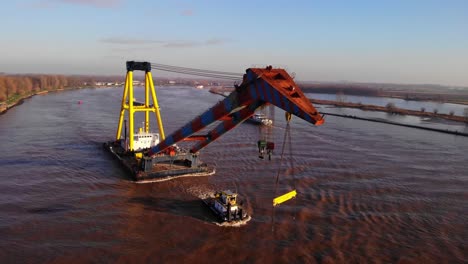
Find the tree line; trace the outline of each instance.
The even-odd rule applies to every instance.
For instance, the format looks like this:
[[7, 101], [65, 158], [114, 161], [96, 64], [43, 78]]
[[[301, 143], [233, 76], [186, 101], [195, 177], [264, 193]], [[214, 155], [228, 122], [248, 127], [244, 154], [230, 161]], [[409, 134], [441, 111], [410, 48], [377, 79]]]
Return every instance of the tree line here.
[[94, 77], [88, 76], [76, 76], [54, 75], [0, 75], [0, 103], [14, 97], [23, 96], [43, 91], [51, 91], [59, 89], [63, 89], [77, 87], [88, 85], [94, 85], [95, 82]]

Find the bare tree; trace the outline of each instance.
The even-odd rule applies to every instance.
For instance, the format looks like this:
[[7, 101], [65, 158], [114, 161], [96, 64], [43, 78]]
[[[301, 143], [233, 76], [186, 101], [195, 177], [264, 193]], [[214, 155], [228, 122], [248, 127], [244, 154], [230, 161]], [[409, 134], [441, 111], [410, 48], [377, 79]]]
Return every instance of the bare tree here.
[[60, 75], [58, 77], [60, 85], [60, 88], [63, 88], [68, 86], [68, 80], [66, 76]]
[[4, 84], [3, 79], [0, 79], [0, 102], [5, 101], [7, 99], [6, 92], [6, 86]]
[[89, 81], [93, 77], [86, 76], [78, 77], [74, 76], [54, 75], [0, 75], [0, 101], [4, 101], [9, 99], [15, 96], [25, 96], [31, 94], [31, 92], [36, 92], [49, 90], [53, 90], [66, 87], [72, 87], [81, 86]]
[[46, 76], [42, 75], [39, 76], [40, 82], [40, 88], [42, 91], [47, 90], [48, 86], [47, 84], [47, 80]]
[[11, 98], [9, 97], [17, 93], [17, 88], [13, 78], [11, 77], [7, 77], [6, 79], [7, 95], [7, 99]]
[[5, 85], [4, 77], [1, 77], [0, 75], [0, 102], [3, 101], [5, 101], [7, 98], [6, 94], [7, 92], [6, 83]]
[[24, 81], [25, 89], [27, 93], [31, 93], [32, 89], [33, 91], [33, 86], [32, 79], [29, 77], [25, 77]]

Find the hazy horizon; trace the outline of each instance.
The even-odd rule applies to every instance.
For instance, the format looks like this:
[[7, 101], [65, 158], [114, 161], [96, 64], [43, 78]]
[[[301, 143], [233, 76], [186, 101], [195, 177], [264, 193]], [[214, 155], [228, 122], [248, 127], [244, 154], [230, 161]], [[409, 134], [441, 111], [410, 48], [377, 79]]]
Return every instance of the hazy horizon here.
[[27, 0], [23, 1], [10, 1], [3, 4], [2, 40], [0, 44], [0, 72], [22, 74], [26, 73], [80, 75], [122, 75], [125, 70], [125, 60], [141, 60], [187, 67], [239, 72], [255, 65], [272, 65], [286, 68], [296, 74], [297, 81], [350, 82], [410, 84], [433, 84], [468, 87], [468, 37], [466, 33], [468, 2], [460, 1], [378, 1], [364, 1], [337, 3], [310, 1], [298, 1], [287, 5], [270, 1], [257, 1], [254, 6], [249, 1], [222, 2], [202, 1], [198, 3], [163, 1], [154, 2], [115, 0]]

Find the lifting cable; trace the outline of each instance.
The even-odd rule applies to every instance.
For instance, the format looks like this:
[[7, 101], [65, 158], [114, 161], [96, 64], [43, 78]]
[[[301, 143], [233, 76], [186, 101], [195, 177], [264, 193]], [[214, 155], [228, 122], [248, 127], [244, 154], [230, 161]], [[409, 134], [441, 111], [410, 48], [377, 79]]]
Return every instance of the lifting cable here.
[[276, 197], [278, 186], [279, 181], [279, 177], [281, 170], [281, 165], [283, 161], [285, 149], [286, 142], [286, 138], [289, 133], [290, 129], [290, 123], [288, 119], [287, 123], [283, 139], [283, 143], [282, 148], [280, 159], [280, 167], [277, 172], [275, 184], [275, 195]]
[[181, 70], [190, 71], [194, 71], [210, 73], [219, 74], [230, 75], [238, 77], [242, 77], [243, 75], [242, 73], [238, 73], [221, 71], [206, 70], [202, 69], [192, 68], [176, 66], [167, 65], [163, 64], [156, 63], [152, 63], [150, 64], [154, 67], [165, 68], [169, 68]]
[[222, 71], [207, 70], [203, 69], [192, 68], [176, 66], [169, 65], [156, 63], [151, 63], [152, 69], [163, 71], [183, 74], [187, 75], [191, 75], [204, 77], [221, 79], [234, 80], [239, 80], [243, 78], [243, 74], [239, 73], [230, 72]]
[[[260, 155], [259, 157], [263, 159], [265, 154], [268, 155], [268, 158], [271, 162], [271, 158], [273, 151], [274, 147], [273, 142], [269, 141], [273, 138], [273, 133], [272, 124], [266, 124], [266, 125], [262, 123], [258, 126], [259, 136], [259, 140], [257, 144], [259, 148]], [[269, 107], [272, 105], [266, 104], [262, 106], [261, 106], [257, 113], [261, 115], [270, 120], [273, 120], [272, 115], [268, 116], [266, 113], [267, 107]]]
[[[275, 219], [275, 207], [284, 202], [291, 199], [296, 197], [297, 194], [296, 189], [296, 182], [294, 172], [294, 167], [292, 153], [292, 147], [290, 127], [291, 114], [287, 112], [285, 114], [287, 123], [283, 139], [283, 143], [278, 171], [276, 176], [275, 187], [275, 198], [273, 200], [272, 224], [272, 231], [274, 231]], [[285, 149], [286, 144], [289, 144], [290, 164], [293, 181], [293, 190], [283, 195], [276, 197], [277, 193], [279, 184], [279, 177], [281, 170], [281, 166], [283, 161]]]

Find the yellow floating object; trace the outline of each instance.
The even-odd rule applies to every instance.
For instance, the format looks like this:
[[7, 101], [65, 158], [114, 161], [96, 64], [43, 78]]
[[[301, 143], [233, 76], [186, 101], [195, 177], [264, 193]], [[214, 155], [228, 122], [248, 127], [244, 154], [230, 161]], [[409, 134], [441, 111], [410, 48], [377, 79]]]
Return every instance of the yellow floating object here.
[[143, 155], [144, 154], [140, 152], [136, 152], [138, 153], [135, 153], [135, 158], [137, 159], [141, 159]]
[[273, 199], [273, 206], [276, 206], [289, 200], [296, 197], [297, 193], [296, 190], [294, 190], [292, 191], [280, 196]]

